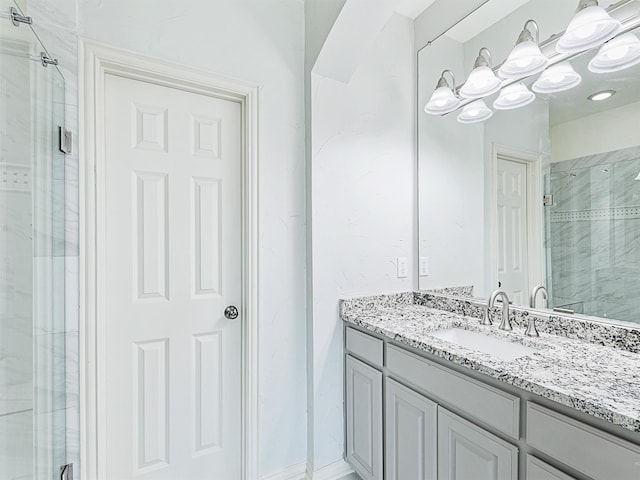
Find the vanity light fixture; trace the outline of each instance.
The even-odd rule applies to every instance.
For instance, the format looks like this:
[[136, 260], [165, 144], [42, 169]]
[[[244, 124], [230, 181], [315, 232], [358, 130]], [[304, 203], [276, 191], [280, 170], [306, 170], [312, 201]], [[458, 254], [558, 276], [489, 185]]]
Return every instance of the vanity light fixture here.
[[[528, 20], [518, 38], [515, 46], [510, 53], [508, 57], [498, 71], [499, 76], [506, 79], [517, 79], [527, 77], [541, 72], [549, 65], [549, 59], [541, 51], [539, 47], [539, 29], [537, 23], [533, 20]], [[535, 32], [535, 41], [531, 29]]]
[[582, 78], [573, 68], [569, 62], [563, 62], [552, 66], [545, 70], [532, 86], [533, 91], [537, 93], [546, 94], [565, 91], [575, 87], [581, 83]]
[[556, 44], [556, 51], [559, 53], [569, 54], [578, 53], [598, 46], [609, 40], [618, 34], [622, 27], [621, 22], [611, 17], [606, 10], [599, 6], [597, 0], [580, 0], [574, 16], [570, 22], [565, 32]]
[[469, 99], [481, 98], [492, 94], [496, 92], [500, 89], [502, 81], [496, 77], [491, 67], [491, 55], [489, 49], [482, 47], [474, 63], [474, 67], [467, 80], [460, 90], [460, 96]]
[[492, 117], [493, 111], [489, 108], [487, 106], [484, 101], [480, 99], [470, 103], [465, 106], [457, 118], [458, 122], [465, 124], [469, 124], [482, 122]]
[[535, 94], [528, 89], [522, 82], [520, 82], [515, 84], [505, 87], [501, 92], [498, 98], [493, 102], [493, 107], [498, 110], [509, 110], [519, 108], [527, 105], [531, 103], [535, 100]]
[[[455, 75], [449, 70], [444, 70], [429, 101], [423, 110], [427, 113], [434, 115], [442, 115], [451, 112], [459, 107], [460, 103], [460, 99], [455, 94], [452, 89], [455, 88]], [[450, 75], [452, 81], [450, 85], [445, 78], [446, 73]]]
[[602, 101], [608, 99], [614, 95], [615, 95], [616, 91], [612, 90], [605, 90], [603, 91], [597, 92], [588, 96], [588, 99], [592, 101]]
[[629, 32], [614, 38], [603, 45], [593, 59], [589, 62], [588, 67], [589, 71], [596, 73], [606, 73], [620, 71], [640, 63], [640, 41], [636, 35]]

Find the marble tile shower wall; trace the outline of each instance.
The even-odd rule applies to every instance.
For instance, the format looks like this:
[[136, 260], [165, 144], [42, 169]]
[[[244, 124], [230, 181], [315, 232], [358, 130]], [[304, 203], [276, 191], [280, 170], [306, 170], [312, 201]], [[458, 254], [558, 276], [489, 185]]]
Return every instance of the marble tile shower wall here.
[[[33, 434], [33, 342], [32, 336], [33, 262], [31, 226], [33, 222], [30, 196], [28, 192], [7, 188], [4, 184], [0, 195], [0, 436], [8, 439], [0, 439], [0, 478], [16, 478], [30, 471]], [[31, 119], [29, 110], [21, 107], [30, 103], [30, 85], [17, 79], [29, 79], [29, 67], [18, 55], [3, 55], [1, 70], [4, 78], [6, 71], [15, 74], [4, 82], [0, 90], [1, 134], [3, 140], [0, 145], [2, 162], [14, 165], [21, 171], [28, 172], [31, 168]], [[14, 32], [16, 42], [7, 48], [24, 54], [24, 44], [20, 42], [23, 32]], [[4, 112], [14, 112], [9, 119]]]
[[640, 147], [626, 149], [557, 163], [551, 166], [550, 189], [554, 196], [554, 205], [547, 210], [548, 235], [547, 245], [551, 261], [547, 268], [551, 273], [549, 281], [554, 306], [569, 308], [579, 313], [640, 323], [640, 299], [637, 294], [640, 289], [640, 198], [640, 181], [636, 180], [640, 171]]
[[[63, 188], [53, 192], [57, 197], [53, 203], [61, 206], [51, 212], [53, 224], [62, 226], [52, 232], [52, 259], [47, 260], [58, 278], [64, 278], [64, 282], [56, 281], [54, 287], [55, 308], [62, 313], [63, 322], [43, 322], [33, 325], [31, 306], [33, 302], [33, 267], [39, 268], [33, 261], [31, 223], [31, 201], [28, 195], [14, 193], [10, 205], [11, 213], [0, 232], [0, 245], [12, 251], [0, 251], [0, 270], [6, 275], [0, 275], [0, 294], [12, 298], [0, 298], [1, 316], [13, 315], [13, 322], [0, 322], [1, 328], [13, 330], [0, 332], [1, 346], [16, 350], [9, 367], [1, 370], [0, 385], [12, 384], [11, 390], [2, 389], [0, 393], [0, 453], [14, 460], [15, 473], [1, 470], [3, 478], [39, 478], [46, 473], [49, 479], [52, 472], [33, 472], [33, 444], [45, 442], [59, 452], [61, 445], [66, 445], [66, 461], [76, 464], [76, 479], [79, 474], [80, 451], [78, 350], [79, 340], [79, 214], [77, 36], [75, 0], [28, 0], [26, 13], [33, 18], [33, 27], [51, 55], [58, 59], [65, 84], [65, 99], [55, 105], [64, 110], [65, 126], [74, 133], [73, 154], [58, 157], [57, 161], [64, 161], [64, 169]], [[20, 129], [20, 119], [13, 118], [14, 131], [4, 132], [10, 140], [1, 144], [3, 158], [7, 158], [5, 148], [23, 145], [26, 151], [17, 157], [29, 159], [31, 155], [30, 117], [25, 119]], [[50, 383], [56, 387], [41, 388], [43, 383], [33, 377], [34, 359], [47, 358], [56, 377]], [[17, 91], [7, 94], [14, 102], [27, 95], [24, 104], [29, 105], [29, 84], [8, 84]], [[34, 438], [32, 433], [39, 422], [44, 422], [53, 427], [52, 435], [45, 439]], [[7, 97], [1, 99], [3, 112], [22, 110], [11, 109]], [[2, 0], [3, 13], [12, 2]], [[3, 57], [3, 74], [10, 70]], [[36, 397], [47, 398], [47, 402], [38, 402]], [[27, 33], [26, 26], [21, 26], [22, 32]], [[19, 71], [14, 69], [15, 77], [19, 76]], [[37, 387], [34, 398], [34, 381]], [[20, 97], [20, 87], [25, 90]], [[4, 345], [12, 338], [11, 345]]]

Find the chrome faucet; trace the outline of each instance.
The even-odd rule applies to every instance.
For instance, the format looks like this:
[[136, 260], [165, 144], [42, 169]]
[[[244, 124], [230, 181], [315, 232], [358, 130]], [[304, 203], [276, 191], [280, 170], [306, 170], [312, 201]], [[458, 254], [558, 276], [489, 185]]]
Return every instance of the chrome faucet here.
[[548, 292], [546, 288], [542, 285], [540, 284], [533, 288], [530, 298], [530, 307], [535, 309], [536, 305], [536, 299], [537, 295], [541, 290], [544, 300], [548, 300]]
[[512, 328], [509, 316], [509, 301], [506, 291], [498, 289], [493, 292], [489, 300], [487, 309], [488, 311], [493, 307], [497, 297], [502, 296], [502, 320], [500, 324], [499, 329], [508, 331], [512, 330]]

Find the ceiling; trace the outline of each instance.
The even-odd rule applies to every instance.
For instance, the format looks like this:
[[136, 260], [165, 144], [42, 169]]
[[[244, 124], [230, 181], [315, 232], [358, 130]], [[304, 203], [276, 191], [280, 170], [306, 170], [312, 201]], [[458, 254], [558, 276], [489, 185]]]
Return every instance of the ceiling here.
[[396, 12], [409, 18], [414, 19], [418, 16], [427, 8], [437, 0], [398, 0], [398, 5], [395, 10]]
[[[550, 96], [550, 122], [552, 126], [604, 111], [620, 107], [640, 101], [640, 64], [621, 72], [606, 74], [594, 74], [588, 71], [587, 66], [588, 61], [594, 56], [595, 51], [583, 54], [571, 61], [572, 66], [582, 77], [582, 83], [573, 89]], [[596, 102], [588, 100], [587, 96], [605, 90], [614, 90], [617, 94], [604, 101]]]
[[447, 31], [446, 36], [451, 38], [461, 43], [465, 43], [485, 30], [495, 23], [504, 18], [525, 4], [530, 0], [490, 0], [471, 15]]

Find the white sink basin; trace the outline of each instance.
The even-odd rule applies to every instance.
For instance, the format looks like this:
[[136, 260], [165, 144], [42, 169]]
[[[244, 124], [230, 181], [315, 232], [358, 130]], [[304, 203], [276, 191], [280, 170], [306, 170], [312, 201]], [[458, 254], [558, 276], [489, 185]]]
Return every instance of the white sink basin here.
[[537, 349], [504, 339], [498, 338], [478, 332], [457, 328], [452, 328], [444, 330], [428, 334], [429, 335], [458, 345], [464, 348], [479, 351], [488, 354], [506, 361], [511, 361], [531, 354], [537, 351]]

